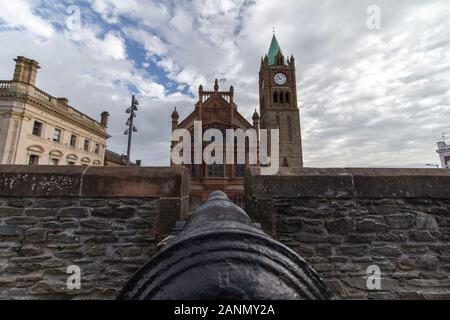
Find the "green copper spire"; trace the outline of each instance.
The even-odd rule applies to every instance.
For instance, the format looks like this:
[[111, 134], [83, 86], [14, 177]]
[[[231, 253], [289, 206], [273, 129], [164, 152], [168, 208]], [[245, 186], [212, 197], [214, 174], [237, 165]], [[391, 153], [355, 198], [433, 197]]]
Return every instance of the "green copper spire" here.
[[[280, 47], [276, 38], [275, 34], [274, 33], [272, 39], [271, 44], [269, 50], [268, 57], [269, 65], [275, 65], [276, 63], [276, 57], [278, 53], [278, 52], [282, 53], [282, 51]], [[283, 64], [285, 64], [284, 57], [283, 59]]]

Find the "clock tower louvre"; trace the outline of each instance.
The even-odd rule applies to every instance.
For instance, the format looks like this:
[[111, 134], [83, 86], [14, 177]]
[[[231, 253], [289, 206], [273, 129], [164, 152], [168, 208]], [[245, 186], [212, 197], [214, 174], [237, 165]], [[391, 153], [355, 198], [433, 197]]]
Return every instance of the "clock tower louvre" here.
[[259, 74], [260, 109], [261, 119], [261, 129], [279, 129], [280, 137], [279, 149], [280, 159], [280, 166], [285, 167], [303, 167], [302, 147], [299, 110], [297, 102], [297, 97], [295, 67], [295, 60], [293, 56], [286, 59], [282, 51], [274, 34], [272, 40], [268, 54], [261, 59], [261, 66]]

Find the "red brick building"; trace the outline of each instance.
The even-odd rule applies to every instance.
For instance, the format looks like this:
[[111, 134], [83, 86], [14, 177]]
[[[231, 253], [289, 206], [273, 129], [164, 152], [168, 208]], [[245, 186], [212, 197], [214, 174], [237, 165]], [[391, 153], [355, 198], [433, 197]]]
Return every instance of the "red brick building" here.
[[[213, 91], [204, 91], [202, 86], [199, 87], [199, 100], [195, 105], [195, 109], [189, 116], [179, 123], [179, 116], [176, 110], [172, 113], [172, 131], [181, 128], [186, 129], [190, 132], [192, 137], [194, 137], [194, 121], [201, 121], [203, 130], [204, 131], [211, 128], [220, 130], [225, 138], [226, 134], [225, 129], [241, 129], [245, 131], [252, 128], [259, 130], [259, 116], [255, 111], [253, 124], [249, 123], [239, 112], [237, 106], [234, 102], [234, 90], [232, 85], [228, 91], [220, 91], [218, 81], [216, 79]], [[196, 207], [206, 200], [209, 193], [216, 190], [223, 190], [236, 203], [242, 206], [243, 202], [244, 188], [244, 176], [245, 168], [249, 165], [232, 164], [193, 164], [187, 166], [190, 170], [192, 179], [191, 182], [191, 197], [190, 195], [191, 208]], [[225, 144], [223, 149], [224, 159], [226, 158], [226, 150]], [[206, 147], [209, 144], [205, 142], [202, 147]], [[194, 161], [193, 155], [191, 160]]]
[[[234, 102], [234, 89], [232, 85], [228, 91], [220, 91], [218, 82], [216, 79], [213, 91], [203, 91], [203, 85], [199, 87], [199, 99], [195, 106], [194, 111], [179, 123], [179, 115], [175, 108], [172, 117], [172, 131], [182, 128], [188, 130], [193, 138], [194, 121], [202, 121], [202, 126], [204, 131], [212, 128], [221, 130], [225, 138], [225, 129], [255, 129], [259, 140], [260, 119], [261, 121], [261, 129], [279, 129], [280, 136], [279, 159], [280, 166], [299, 167], [303, 166], [299, 110], [297, 104], [295, 65], [294, 56], [286, 60], [274, 34], [270, 47], [269, 53], [262, 58], [259, 76], [259, 86], [261, 119], [255, 109], [251, 123], [240, 114], [237, 106]], [[216, 190], [222, 190], [238, 205], [243, 206], [244, 188], [244, 172], [248, 166], [248, 144], [246, 150], [246, 165], [232, 164], [195, 164], [187, 165], [191, 173], [191, 191], [190, 204], [191, 208], [198, 207], [202, 202], [206, 201], [209, 193]], [[172, 141], [172, 149], [178, 142]], [[226, 149], [224, 145], [224, 159], [226, 159]], [[210, 143], [203, 143], [204, 148]]]

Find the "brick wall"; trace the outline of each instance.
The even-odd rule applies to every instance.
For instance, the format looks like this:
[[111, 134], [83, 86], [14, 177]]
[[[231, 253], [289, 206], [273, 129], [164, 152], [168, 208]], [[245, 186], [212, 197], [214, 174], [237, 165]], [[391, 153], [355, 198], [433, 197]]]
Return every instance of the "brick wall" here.
[[[450, 170], [352, 169], [282, 169], [280, 176], [261, 176], [255, 168], [246, 179], [246, 208], [252, 218], [262, 223], [265, 230], [296, 251], [320, 273], [337, 299], [422, 299], [450, 298]], [[377, 265], [382, 272], [381, 290], [368, 290], [367, 285], [367, 267]]]
[[[156, 244], [168, 234], [176, 221], [185, 218], [188, 202], [189, 177], [185, 169], [148, 168], [107, 168], [91, 167], [87, 169], [78, 167], [10, 167], [0, 166], [0, 299], [114, 299], [127, 280], [156, 253]], [[68, 290], [66, 283], [68, 278], [67, 267], [76, 264], [81, 270], [81, 290]]]

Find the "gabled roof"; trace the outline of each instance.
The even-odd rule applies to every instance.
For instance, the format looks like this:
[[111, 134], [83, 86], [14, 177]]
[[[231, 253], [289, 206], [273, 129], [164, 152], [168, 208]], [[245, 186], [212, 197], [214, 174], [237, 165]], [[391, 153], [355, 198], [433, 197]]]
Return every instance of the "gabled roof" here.
[[[202, 120], [205, 124], [212, 125], [221, 123], [226, 126], [233, 124], [233, 126], [244, 129], [248, 129], [253, 127], [239, 112], [237, 109], [237, 105], [233, 102], [234, 92], [233, 86], [231, 86], [229, 91], [219, 91], [218, 79], [215, 79], [214, 91], [204, 91], [202, 86], [199, 87], [199, 101], [195, 105], [195, 109], [183, 120], [178, 125], [179, 128], [190, 129], [194, 121], [199, 119], [199, 108], [202, 108]], [[229, 119], [229, 115], [233, 110], [233, 120]], [[222, 110], [226, 110], [225, 114]]]
[[[196, 108], [195, 110], [188, 115], [178, 126], [179, 128], [183, 128], [188, 129], [188, 125], [193, 121], [198, 119], [198, 112]], [[243, 125], [245, 129], [253, 128], [252, 124], [238, 111], [236, 109], [233, 114], [235, 119], [241, 124]]]

